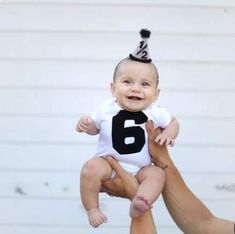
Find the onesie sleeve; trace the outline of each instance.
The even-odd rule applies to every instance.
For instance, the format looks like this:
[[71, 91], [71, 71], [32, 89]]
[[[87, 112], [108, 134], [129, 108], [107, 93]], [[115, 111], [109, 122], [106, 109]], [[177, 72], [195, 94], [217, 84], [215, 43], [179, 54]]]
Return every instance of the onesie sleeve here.
[[170, 123], [172, 118], [169, 112], [165, 109], [158, 106], [154, 106], [153, 109], [153, 119], [152, 119], [154, 123], [156, 126], [157, 127], [163, 128], [163, 129], [167, 127]]
[[100, 130], [101, 120], [102, 112], [102, 108], [100, 107], [96, 109], [91, 115], [92, 120], [94, 121], [97, 129]]
[[107, 108], [109, 108], [111, 100], [107, 100], [103, 102], [91, 115], [91, 117], [95, 123], [97, 129], [99, 130], [101, 129], [101, 125], [102, 121], [104, 118]]

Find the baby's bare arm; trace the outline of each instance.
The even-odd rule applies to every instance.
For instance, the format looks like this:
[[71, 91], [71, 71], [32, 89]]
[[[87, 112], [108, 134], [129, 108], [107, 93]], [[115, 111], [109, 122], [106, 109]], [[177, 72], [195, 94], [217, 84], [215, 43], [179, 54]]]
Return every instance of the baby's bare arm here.
[[78, 122], [76, 125], [76, 131], [80, 132], [84, 132], [90, 135], [95, 135], [99, 133], [99, 131], [96, 126], [94, 120], [89, 116], [83, 116]]
[[165, 144], [166, 146], [171, 145], [172, 147], [175, 143], [175, 140], [178, 135], [179, 131], [179, 124], [177, 120], [173, 115], [171, 121], [169, 124], [160, 134], [156, 137], [155, 142], [159, 143], [161, 145]]

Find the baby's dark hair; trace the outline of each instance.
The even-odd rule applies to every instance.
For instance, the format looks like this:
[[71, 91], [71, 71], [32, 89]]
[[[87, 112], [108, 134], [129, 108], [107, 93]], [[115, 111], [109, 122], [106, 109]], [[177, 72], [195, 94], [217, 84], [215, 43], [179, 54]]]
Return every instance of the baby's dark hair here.
[[[113, 75], [113, 82], [115, 82], [118, 71], [121, 64], [126, 61], [134, 61], [132, 60], [128, 57], [123, 59], [116, 65]], [[154, 68], [156, 72], [156, 85], [158, 85], [159, 81], [159, 76], [158, 71], [155, 65], [151, 62], [150, 64], [153, 65]]]

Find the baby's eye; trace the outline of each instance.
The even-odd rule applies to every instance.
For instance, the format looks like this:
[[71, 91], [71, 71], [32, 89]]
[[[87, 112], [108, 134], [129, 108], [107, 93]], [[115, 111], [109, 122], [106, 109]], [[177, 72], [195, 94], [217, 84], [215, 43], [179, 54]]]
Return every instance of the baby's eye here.
[[128, 84], [132, 83], [131, 82], [130, 80], [124, 80], [123, 83]]
[[143, 81], [142, 86], [150, 86], [150, 83], [148, 82], [144, 82]]

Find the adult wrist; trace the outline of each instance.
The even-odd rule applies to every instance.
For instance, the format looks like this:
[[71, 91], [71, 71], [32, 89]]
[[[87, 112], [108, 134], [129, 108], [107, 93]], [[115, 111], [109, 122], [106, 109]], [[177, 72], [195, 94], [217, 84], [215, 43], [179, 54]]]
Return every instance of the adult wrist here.
[[164, 170], [168, 168], [168, 164], [165, 163], [161, 165], [160, 168]]

